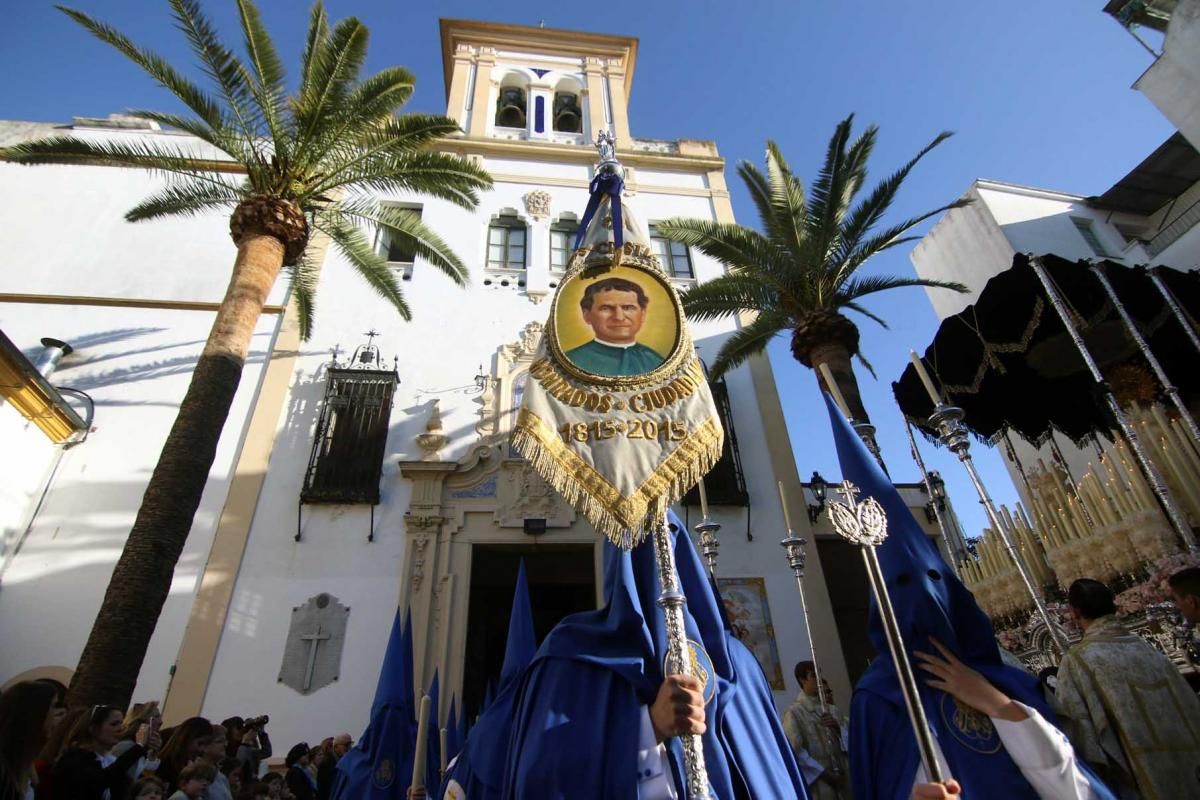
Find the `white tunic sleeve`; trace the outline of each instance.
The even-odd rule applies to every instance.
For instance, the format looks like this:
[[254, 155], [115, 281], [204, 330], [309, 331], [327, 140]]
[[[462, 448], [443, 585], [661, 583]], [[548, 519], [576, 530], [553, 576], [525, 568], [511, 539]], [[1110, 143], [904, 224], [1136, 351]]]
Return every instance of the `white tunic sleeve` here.
[[638, 800], [676, 800], [677, 796], [674, 785], [674, 780], [665, 759], [665, 747], [657, 742], [647, 706], [643, 706], [642, 711], [638, 745], [637, 772]]
[[1087, 800], [1094, 797], [1089, 782], [1078, 767], [1074, 750], [1064, 734], [1044, 719], [1035, 709], [1016, 703], [1029, 716], [1025, 721], [1013, 722], [992, 718], [993, 723], [1008, 753], [1041, 798], [1061, 798], [1065, 800]]
[[[1064, 734], [1044, 719], [1037, 711], [1022, 704], [1016, 703], [1027, 715], [1028, 719], [1018, 722], [991, 718], [1003, 745], [1011, 758], [1041, 800], [1096, 800], [1087, 779], [1078, 768], [1074, 751]], [[937, 757], [944, 775], [953, 777], [946, 763], [945, 758], [935, 739], [934, 743]], [[923, 767], [918, 766], [914, 785], [928, 782]]]
[[810, 756], [807, 750], [801, 749], [794, 753], [799, 770], [807, 786], [813, 785], [825, 771], [824, 767]]

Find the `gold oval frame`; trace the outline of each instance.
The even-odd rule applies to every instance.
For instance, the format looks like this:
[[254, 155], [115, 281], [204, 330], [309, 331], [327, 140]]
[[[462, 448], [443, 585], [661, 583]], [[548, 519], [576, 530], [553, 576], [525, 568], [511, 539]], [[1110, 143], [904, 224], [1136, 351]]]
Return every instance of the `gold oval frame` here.
[[[607, 265], [587, 264], [589, 253], [580, 249], [571, 259], [571, 267], [560, 281], [552, 303], [545, 333], [548, 351], [555, 365], [570, 376], [587, 384], [619, 390], [634, 390], [660, 384], [678, 371], [688, 362], [692, 348], [680, 299], [669, 279], [657, 266], [657, 260], [651, 255], [629, 253], [633, 258], [623, 258], [617, 266], [640, 272], [656, 282], [665, 292], [673, 306], [677, 333], [671, 351], [659, 366], [647, 373], [629, 376], [605, 376], [589, 372], [580, 368], [566, 356], [559, 343], [557, 325], [559, 305], [563, 287], [574, 280], [590, 277], [598, 278], [613, 268], [610, 255]], [[622, 250], [629, 249], [628, 243]]]

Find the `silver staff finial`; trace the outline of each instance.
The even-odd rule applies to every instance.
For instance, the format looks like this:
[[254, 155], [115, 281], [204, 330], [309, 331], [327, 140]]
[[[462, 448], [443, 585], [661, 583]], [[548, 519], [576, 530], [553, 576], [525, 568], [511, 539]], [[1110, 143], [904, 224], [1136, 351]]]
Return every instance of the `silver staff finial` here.
[[597, 175], [607, 172], [612, 172], [623, 178], [624, 172], [623, 168], [616, 156], [616, 141], [614, 135], [607, 129], [602, 129], [597, 132], [595, 146], [598, 150], [599, 160], [596, 169]]
[[832, 502], [829, 507], [830, 517], [836, 533], [850, 543], [860, 547], [898, 681], [917, 743], [922, 764], [929, 779], [934, 782], [942, 782], [942, 773], [937, 757], [932, 735], [919, 694], [918, 687], [891, 601], [883, 572], [874, 549], [887, 539], [887, 515], [881, 504], [873, 496], [859, 501], [860, 489], [849, 480], [844, 480], [836, 491], [843, 496], [845, 502]]

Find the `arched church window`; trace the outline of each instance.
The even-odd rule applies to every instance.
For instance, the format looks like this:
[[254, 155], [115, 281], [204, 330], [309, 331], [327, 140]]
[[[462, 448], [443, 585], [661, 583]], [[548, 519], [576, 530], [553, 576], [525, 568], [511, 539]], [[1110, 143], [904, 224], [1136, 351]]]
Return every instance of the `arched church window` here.
[[518, 74], [510, 74], [503, 79], [498, 93], [496, 112], [494, 123], [497, 127], [525, 129], [527, 125], [528, 93], [523, 77]]
[[526, 242], [527, 234], [525, 222], [514, 214], [502, 213], [492, 219], [488, 232], [488, 248], [487, 265], [489, 269], [502, 270], [524, 270], [526, 266]]
[[550, 268], [552, 272], [560, 273], [565, 271], [573, 249], [574, 243], [578, 230], [578, 221], [574, 214], [567, 213], [551, 224], [550, 232]]

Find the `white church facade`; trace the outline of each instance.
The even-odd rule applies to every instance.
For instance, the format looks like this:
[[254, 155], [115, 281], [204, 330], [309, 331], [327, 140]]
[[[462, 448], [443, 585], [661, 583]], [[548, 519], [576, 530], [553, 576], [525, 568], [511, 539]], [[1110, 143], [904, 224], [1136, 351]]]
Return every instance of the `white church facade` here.
[[[426, 688], [438, 674], [443, 720], [450, 704], [475, 708], [499, 665], [517, 561], [526, 561], [539, 636], [567, 612], [594, 607], [601, 599], [601, 537], [511, 450], [508, 439], [523, 383], [588, 195], [597, 129], [612, 129], [627, 176], [626, 202], [636, 208], [667, 271], [681, 290], [721, 274], [721, 264], [655, 234], [654, 220], [678, 216], [734, 221], [722, 159], [711, 141], [638, 139], [631, 136], [628, 101], [640, 42], [632, 38], [446, 19], [441, 28], [448, 112], [464, 130], [444, 147], [477, 160], [496, 180], [474, 213], [421, 195], [380, 198], [415, 209], [472, 267], [465, 289], [378, 236], [375, 240], [400, 272], [414, 319], [406, 324], [318, 240], [311, 245], [321, 267], [313, 337], [303, 342], [282, 281], [265, 309], [198, 513], [138, 682], [134, 700], [162, 699], [168, 725], [190, 716], [272, 715], [271, 731], [279, 746], [364, 726], [396, 607], [412, 613], [418, 680]], [[92, 166], [23, 167], [0, 160], [0, 244], [8, 264], [0, 274], [0, 328], [12, 345], [1, 349], [0, 450], [7, 484], [0, 498], [0, 683], [41, 675], [69, 678], [224, 290], [234, 253], [225, 218], [218, 215], [128, 225], [121, 217], [160, 180], [140, 171]], [[837, 697], [847, 704], [851, 681], [865, 666], [866, 590], [855, 553], [835, 539], [800, 478], [770, 364], [764, 357], [732, 372], [717, 390], [732, 443], [709, 491], [722, 542], [716, 573], [782, 707], [797, 692], [791, 666], [809, 653], [796, 587], [778, 541], [787, 535], [776, 483], [783, 482], [796, 532], [810, 541], [806, 585], [816, 649]], [[68, 124], [0, 123], [0, 146], [56, 132], [96, 138], [186, 137], [139, 120], [116, 117]], [[703, 323], [691, 328], [701, 357], [711, 359], [731, 324]], [[922, 523], [927, 499], [915, 485], [900, 487]], [[41, 357], [44, 336], [66, 343], [70, 350]]]

